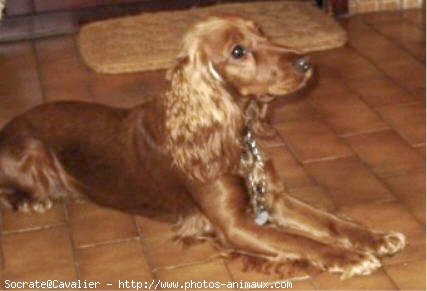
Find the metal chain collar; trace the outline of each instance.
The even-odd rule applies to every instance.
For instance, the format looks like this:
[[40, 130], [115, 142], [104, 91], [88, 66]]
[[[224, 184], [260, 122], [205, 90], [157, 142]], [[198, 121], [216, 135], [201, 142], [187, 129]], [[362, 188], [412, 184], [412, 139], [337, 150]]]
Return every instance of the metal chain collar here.
[[269, 220], [270, 216], [265, 204], [265, 198], [267, 190], [267, 186], [264, 163], [256, 141], [249, 126], [245, 127], [244, 140], [243, 138], [245, 152], [242, 156], [241, 161], [246, 171], [245, 179], [250, 198], [250, 201], [255, 218], [254, 220], [257, 225], [265, 225]]

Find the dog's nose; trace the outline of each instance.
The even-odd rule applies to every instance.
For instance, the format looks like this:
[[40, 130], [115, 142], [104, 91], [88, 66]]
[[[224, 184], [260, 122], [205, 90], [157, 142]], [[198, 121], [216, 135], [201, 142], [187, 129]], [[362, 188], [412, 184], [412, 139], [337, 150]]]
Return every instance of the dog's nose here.
[[295, 68], [303, 73], [304, 73], [310, 70], [312, 67], [309, 61], [309, 58], [305, 56], [303, 57], [299, 57], [297, 58], [293, 61], [293, 65]]

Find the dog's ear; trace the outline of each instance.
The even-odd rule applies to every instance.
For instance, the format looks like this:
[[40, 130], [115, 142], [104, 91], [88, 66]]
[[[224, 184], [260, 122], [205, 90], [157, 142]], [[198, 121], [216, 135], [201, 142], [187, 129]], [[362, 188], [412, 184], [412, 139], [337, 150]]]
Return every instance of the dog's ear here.
[[167, 70], [166, 75], [166, 79], [169, 81], [171, 81], [173, 74], [180, 69], [182, 69], [185, 65], [189, 63], [189, 57], [187, 56], [178, 56], [174, 61], [174, 62], [171, 67]]

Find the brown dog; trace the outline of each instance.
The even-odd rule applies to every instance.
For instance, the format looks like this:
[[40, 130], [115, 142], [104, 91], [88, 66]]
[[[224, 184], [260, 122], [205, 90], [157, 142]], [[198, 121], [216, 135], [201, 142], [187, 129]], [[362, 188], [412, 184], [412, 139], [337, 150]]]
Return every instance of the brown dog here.
[[358, 274], [369, 274], [380, 266], [377, 256], [392, 254], [404, 247], [405, 239], [401, 233], [384, 234], [372, 231], [311, 207], [287, 195], [272, 166], [260, 152], [252, 134], [254, 123], [252, 115], [241, 109], [248, 100], [263, 101], [277, 95], [285, 95], [301, 88], [313, 72], [306, 59], [290, 48], [274, 45], [262, 34], [253, 22], [236, 17], [210, 18], [197, 25], [185, 36], [182, 48], [175, 65], [168, 73], [172, 87], [162, 96], [129, 110], [119, 109], [90, 103], [64, 102], [41, 105], [16, 118], [6, 125], [0, 135], [0, 197], [8, 205], [18, 210], [42, 212], [51, 206], [51, 201], [62, 197], [84, 195], [101, 204], [147, 215], [181, 221], [178, 236], [194, 238], [214, 236], [225, 246], [236, 251], [279, 263], [288, 260], [302, 260], [322, 269], [342, 273], [342, 278]]

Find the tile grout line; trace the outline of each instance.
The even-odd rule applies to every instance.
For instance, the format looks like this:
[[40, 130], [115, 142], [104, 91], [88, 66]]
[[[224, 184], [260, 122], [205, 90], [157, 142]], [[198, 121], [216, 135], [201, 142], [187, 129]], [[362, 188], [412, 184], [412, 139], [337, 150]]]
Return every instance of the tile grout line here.
[[[4, 238], [2, 237], [4, 236], [3, 231], [4, 224], [3, 223], [3, 211], [0, 211], [1, 218], [0, 221], [0, 251], [1, 269], [0, 274], [2, 282], [4, 282], [5, 278], [5, 259], [3, 245]], [[30, 44], [30, 49], [34, 58], [35, 66], [40, 93], [42, 98], [41, 102], [44, 102], [44, 96], [43, 87], [41, 81], [39, 65], [39, 62], [37, 54], [34, 43], [31, 39]], [[31, 21], [31, 29], [33, 29], [33, 21]], [[31, 6], [34, 6], [33, 2]], [[2, 283], [0, 283], [1, 287]]]
[[[338, 134], [335, 129], [331, 126], [326, 117], [321, 116], [320, 120], [324, 121], [327, 125], [335, 134], [338, 138], [350, 148], [354, 155], [363, 165], [369, 172], [371, 174], [384, 186], [392, 195], [409, 213], [416, 221], [416, 222], [420, 224], [418, 218], [414, 216], [412, 212], [407, 206], [392, 190], [377, 174], [373, 172], [372, 168], [363, 161], [354, 149], [343, 136]], [[366, 103], [361, 97], [360, 99], [360, 94], [351, 89], [345, 82], [343, 82], [345, 87], [352, 93], [355, 93], [358, 98], [367, 106], [376, 112], [379, 118], [385, 122], [386, 124], [391, 125], [386, 121], [382, 117], [375, 108], [373, 108]], [[393, 79], [388, 76], [387, 74], [377, 67], [375, 63], [368, 58], [364, 56], [355, 48], [351, 47], [357, 54], [367, 61], [372, 64], [384, 75], [385, 75], [395, 83]], [[403, 139], [403, 137], [392, 127], [390, 128], [395, 131], [398, 136]], [[404, 142], [411, 146], [405, 139]], [[338, 76], [338, 79], [345, 80]], [[415, 104], [422, 103], [422, 101], [420, 101]], [[316, 110], [317, 112], [317, 108], [313, 108]]]
[[72, 233], [71, 220], [68, 209], [68, 204], [67, 206], [68, 201], [62, 201], [62, 205], [64, 210], [64, 214], [67, 226], [69, 239], [70, 242], [72, 255], [73, 259], [73, 263], [77, 278], [77, 280], [80, 280], [81, 278], [80, 265], [76, 255], [77, 253], [77, 248], [74, 241]]
[[37, 48], [34, 40], [31, 40], [31, 48], [34, 56], [36, 68], [37, 77], [40, 91], [41, 95], [42, 98], [41, 103], [42, 104], [46, 102], [46, 98], [45, 89], [42, 81], [41, 62], [39, 57]]
[[395, 131], [389, 126], [385, 128], [379, 128], [371, 130], [362, 131], [345, 134], [342, 134], [338, 135], [339, 137], [344, 138], [348, 138], [363, 135], [373, 134], [378, 133], [389, 131]]
[[[408, 208], [387, 184], [375, 174], [372, 170], [359, 156], [354, 150], [354, 148], [346, 142], [344, 136], [338, 134], [335, 130], [329, 123], [325, 117], [319, 118], [324, 121], [336, 135], [338, 137], [347, 145], [348, 145], [357, 158], [367, 169], [380, 182], [392, 195], [398, 202], [410, 215], [418, 224], [422, 226], [419, 221]], [[370, 63], [388, 79], [394, 84], [413, 97], [413, 94], [405, 88], [403, 88], [398, 84], [387, 74], [381, 69], [370, 59], [362, 54], [353, 46], [349, 45], [357, 54]], [[369, 108], [374, 111], [378, 118], [383, 121], [389, 126], [391, 125], [385, 120], [383, 118], [377, 110], [366, 103], [360, 95], [348, 86], [347, 82], [343, 82], [345, 86], [350, 92], [355, 93], [358, 98]], [[390, 280], [394, 286], [398, 289], [396, 284], [386, 271], [385, 267], [382, 263], [381, 269], [384, 273]], [[382, 203], [388, 201], [375, 200], [377, 201], [370, 201], [367, 203], [377, 202]], [[395, 131], [393, 127], [390, 128], [396, 132], [399, 137], [403, 139], [398, 132]], [[318, 287], [314, 279], [313, 281], [315, 288], [319, 288]], [[405, 103], [414, 103], [417, 101], [411, 101]], [[283, 137], [286, 145], [288, 145], [285, 138]], [[318, 113], [318, 110], [315, 106], [314, 108]], [[383, 131], [388, 129], [382, 129], [378, 131]], [[291, 150], [292, 153], [295, 157], [295, 153]], [[412, 54], [409, 55], [413, 58]], [[405, 143], [408, 142], [404, 139]], [[422, 101], [416, 102], [421, 103]], [[416, 59], [417, 63], [419, 61]], [[343, 78], [338, 78], [343, 80]], [[407, 50], [404, 51], [407, 53]], [[336, 208], [339, 209], [339, 207]]]
[[[350, 43], [348, 43], [348, 46], [353, 50], [360, 56], [366, 60], [371, 64], [389, 80], [398, 87], [411, 96], [414, 97], [413, 93], [408, 90], [407, 88], [403, 87], [394, 80], [393, 78], [377, 65], [377, 63], [368, 56], [364, 55], [360, 50], [355, 47]], [[380, 32], [379, 32], [369, 24], [365, 22], [363, 23], [365, 24], [378, 34], [382, 36], [387, 40], [397, 47], [397, 48], [402, 49], [400, 45], [393, 40], [390, 39], [384, 35]], [[419, 64], [425, 67], [425, 64], [422, 63], [406, 50], [403, 50], [406, 54], [408, 56], [413, 60]]]
[[82, 66], [86, 76], [85, 80], [85, 84], [86, 90], [91, 101], [91, 102], [95, 102], [96, 101], [94, 92], [93, 92], [91, 84], [92, 76], [93, 73], [85, 63], [80, 55], [76, 39], [76, 33], [72, 34], [72, 39], [74, 55], [78, 64]]
[[[310, 175], [309, 174], [304, 167], [304, 162], [299, 159], [289, 140], [284, 134], [282, 135], [275, 125], [275, 129], [283, 142], [285, 148], [293, 158], [298, 165], [301, 166], [302, 170], [303, 170], [304, 174], [306, 174], [310, 181], [314, 184], [318, 186], [323, 187], [323, 186], [317, 183], [316, 179], [315, 179]], [[319, 117], [314, 117], [306, 119], [309, 120], [315, 121], [318, 120], [323, 120]], [[287, 187], [285, 182], [283, 181], [286, 191], [288, 187]]]
[[[355, 136], [384, 131], [391, 130], [403, 140], [410, 146], [412, 146], [401, 134], [400, 132], [396, 130], [388, 120], [384, 118], [380, 111], [379, 112], [380, 107], [397, 106], [401, 106], [417, 104], [422, 104], [422, 101], [408, 101], [400, 102], [393, 104], [378, 106], [373, 107], [368, 104], [357, 91], [351, 89], [346, 82], [343, 82], [345, 87], [349, 89], [351, 93], [355, 94], [360, 101], [365, 104], [368, 108], [372, 110], [372, 111], [378, 119], [385, 123], [388, 127], [364, 131], [351, 133], [347, 134], [339, 134], [337, 133], [339, 137], [345, 138]], [[413, 98], [412, 94], [411, 95]]]
[[[389, 128], [393, 130], [397, 135], [403, 139], [411, 146], [411, 144], [382, 116], [379, 110], [380, 107], [393, 106], [405, 106], [415, 104], [422, 104], [422, 101], [417, 100], [412, 93], [395, 82], [389, 75], [376, 65], [376, 63], [369, 58], [363, 55], [358, 49], [351, 46], [351, 49], [355, 51], [359, 56], [366, 60], [371, 64], [384, 76], [395, 85], [415, 99], [394, 104], [385, 105], [379, 106], [371, 106], [361, 97], [363, 96], [350, 87], [347, 83], [345, 79], [340, 78], [343, 82], [344, 85], [351, 93], [356, 95], [360, 101], [364, 103], [367, 107], [371, 109], [379, 119], [389, 126]], [[348, 135], [337, 135], [340, 136], [350, 136]], [[386, 129], [381, 129], [384, 130]]]
[[9, 230], [3, 231], [3, 235], [12, 235], [17, 234], [30, 232], [34, 231], [38, 231], [45, 230], [62, 226], [67, 225], [66, 222], [58, 222], [60, 223], [55, 223], [42, 225], [28, 228], [22, 228], [13, 230]]
[[[300, 160], [297, 156], [295, 151], [292, 148], [284, 135], [280, 134], [279, 129], [278, 131], [276, 126], [275, 129], [279, 136], [282, 141], [283, 141], [285, 149], [286, 149], [295, 161], [301, 168], [301, 169], [306, 176], [313, 185], [311, 186], [316, 186], [322, 189], [327, 197], [328, 197], [333, 204], [336, 210], [338, 207], [332, 196], [328, 190], [325, 186], [320, 184], [313, 176], [309, 174], [304, 166], [304, 162]], [[282, 182], [287, 195], [293, 187], [288, 186], [284, 180], [285, 179], [281, 179]], [[322, 120], [322, 118], [318, 116], [314, 116], [307, 119], [305, 120]], [[315, 110], [317, 109], [313, 107], [314, 111]], [[294, 187], [294, 189], [297, 188], [299, 187]]]
[[141, 252], [144, 260], [146, 264], [147, 264], [151, 275], [154, 281], [155, 280], [159, 280], [156, 273], [152, 263], [148, 255], [147, 254], [147, 247], [145, 244], [145, 243], [142, 232], [140, 228], [136, 219], [136, 215], [132, 215], [132, 219], [138, 235], [141, 248]]
[[[387, 35], [382, 32], [378, 29], [374, 23], [372, 24], [366, 23], [365, 21], [363, 22], [374, 30], [374, 31], [393, 43], [394, 44], [400, 49], [401, 49], [407, 53], [409, 55], [416, 61], [419, 63], [423, 64], [415, 55], [399, 42], [394, 40], [394, 39]], [[422, 32], [419, 27], [412, 25], [402, 17], [403, 23], [405, 23], [410, 26], [415, 28], [421, 32]], [[397, 21], [393, 21], [389, 23], [394, 23]]]
[[101, 241], [92, 243], [84, 244], [76, 246], [76, 248], [77, 250], [91, 248], [100, 246], [111, 245], [128, 242], [132, 241], [136, 241], [140, 240], [140, 237], [138, 236], [134, 236], [136, 237], [121, 238], [113, 240]]
[[[331, 127], [327, 120], [324, 120], [331, 129], [337, 136], [340, 140], [348, 146], [354, 154], [355, 156], [362, 164], [367, 170], [367, 171], [375, 177], [392, 195], [408, 212], [416, 221], [419, 225], [421, 223], [418, 219], [401, 199], [395, 193], [389, 186], [389, 185], [385, 183], [382, 178], [377, 175], [370, 166], [363, 161], [351, 145], [351, 144], [348, 143], [347, 139], [342, 137], [335, 131], [333, 127]], [[397, 135], [402, 138], [404, 137], [399, 136], [401, 135], [396, 132]], [[376, 200], [379, 201], [381, 200]]]
[[[416, 217], [408, 207], [400, 198], [383, 179], [373, 171], [373, 167], [372, 167], [365, 162], [357, 153], [347, 139], [345, 138], [340, 137], [341, 140], [355, 153], [355, 157], [359, 160], [369, 173], [375, 177], [381, 185], [385, 187], [395, 199], [397, 201], [405, 208], [412, 218], [414, 218], [417, 223], [421, 224], [417, 217]], [[387, 199], [383, 200], [386, 201], [390, 201]], [[334, 128], [332, 130], [335, 132]], [[382, 200], [378, 200], [376, 201], [380, 201]], [[399, 176], [401, 175], [396, 175]]]

